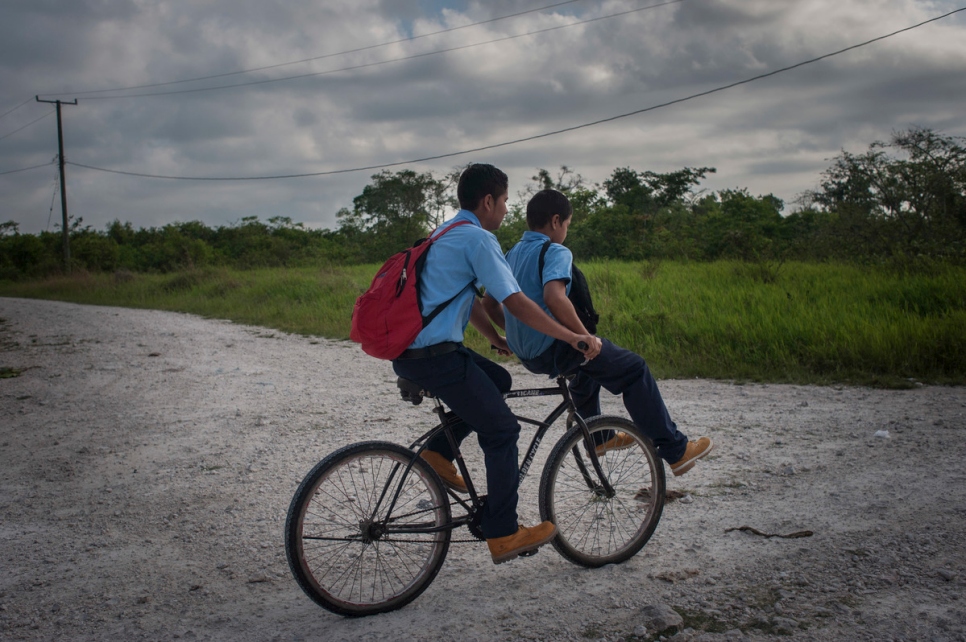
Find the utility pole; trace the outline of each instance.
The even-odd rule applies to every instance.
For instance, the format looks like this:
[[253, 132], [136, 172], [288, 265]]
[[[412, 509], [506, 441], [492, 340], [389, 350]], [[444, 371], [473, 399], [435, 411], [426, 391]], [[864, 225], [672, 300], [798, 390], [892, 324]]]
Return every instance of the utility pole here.
[[70, 102], [43, 100], [39, 99], [39, 96], [35, 96], [36, 102], [56, 104], [59, 152], [58, 155], [59, 160], [60, 186], [62, 210], [62, 227], [64, 262], [65, 273], [70, 274], [70, 257], [68, 220], [66, 196], [64, 146], [61, 109], [61, 104], [73, 105], [77, 105], [77, 98]]

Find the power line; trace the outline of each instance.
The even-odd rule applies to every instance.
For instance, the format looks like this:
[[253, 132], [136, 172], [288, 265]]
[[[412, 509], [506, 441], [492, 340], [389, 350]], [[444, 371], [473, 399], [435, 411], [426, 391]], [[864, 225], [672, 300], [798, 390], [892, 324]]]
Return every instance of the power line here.
[[899, 30], [832, 52], [795, 64], [678, 99], [598, 120], [514, 140], [453, 152], [397, 162], [328, 171], [297, 174], [247, 177], [194, 177], [158, 175], [109, 169], [68, 161], [68, 164], [92, 170], [137, 177], [177, 180], [210, 181], [232, 181], [285, 179], [323, 176], [381, 169], [436, 160], [518, 144], [590, 127], [692, 100], [786, 72], [866, 46], [943, 19], [966, 10], [966, 6]]
[[51, 110], [39, 117], [34, 120], [27, 123], [19, 128], [8, 133], [0, 137], [0, 141], [10, 136], [49, 116], [55, 112], [55, 110]]
[[47, 226], [45, 231], [49, 231], [50, 227], [50, 223], [52, 218], [52, 213], [54, 204], [58, 190], [59, 183], [58, 182], [59, 174], [55, 176], [52, 197], [50, 206], [49, 210]]
[[532, 9], [476, 22], [409, 37], [332, 53], [325, 54], [300, 60], [280, 63], [247, 69], [179, 80], [131, 86], [76, 92], [64, 92], [79, 95], [136, 90], [219, 78], [267, 70], [365, 51], [439, 35], [499, 21], [583, 1], [584, 0], [567, 0]]
[[272, 83], [326, 75], [378, 66], [463, 50], [540, 34], [569, 28], [590, 23], [684, 2], [686, 0], [670, 0], [659, 3], [621, 12], [528, 32], [494, 39], [474, 44], [464, 45], [391, 59], [319, 72], [314, 72], [217, 86], [169, 91], [111, 96], [89, 96], [87, 100], [102, 100], [161, 96], [202, 92]]
[[[0, 172], [0, 176], [10, 174], [38, 169], [44, 167], [48, 167], [54, 164], [55, 160], [47, 163], [40, 165], [12, 170]], [[106, 171], [111, 171], [109, 170], [103, 170]]]
[[27, 99], [15, 107], [0, 115], [0, 119], [3, 118], [31, 102], [33, 102], [33, 97]]

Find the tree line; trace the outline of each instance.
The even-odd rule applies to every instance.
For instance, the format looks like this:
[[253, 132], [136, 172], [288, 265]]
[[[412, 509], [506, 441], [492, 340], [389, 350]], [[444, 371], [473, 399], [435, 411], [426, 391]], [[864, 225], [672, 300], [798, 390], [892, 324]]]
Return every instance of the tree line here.
[[[862, 155], [842, 151], [822, 175], [818, 189], [803, 194], [788, 214], [782, 201], [770, 194], [755, 196], [742, 188], [707, 193], [700, 184], [715, 167], [687, 167], [667, 174], [619, 167], [602, 183], [592, 185], [567, 166], [553, 172], [541, 168], [511, 203], [510, 211], [497, 236], [506, 250], [516, 242], [526, 228], [524, 209], [529, 196], [540, 189], [555, 188], [567, 193], [575, 209], [567, 243], [579, 259], [657, 260], [844, 261], [896, 263], [906, 265], [935, 262], [966, 263], [966, 150], [963, 139], [920, 128], [895, 133], [888, 142], [876, 141]], [[376, 174], [351, 205], [338, 211], [336, 230], [309, 229], [285, 216], [247, 217], [234, 224], [212, 228], [196, 221], [139, 229], [116, 220], [102, 230], [94, 230], [79, 218], [69, 223], [72, 268], [93, 271], [167, 272], [209, 266], [229, 266], [239, 268], [282, 267], [379, 262], [422, 237], [455, 211], [457, 170], [443, 176], [406, 170]], [[62, 271], [61, 231], [21, 235], [15, 222], [0, 223], [0, 279], [39, 278]]]

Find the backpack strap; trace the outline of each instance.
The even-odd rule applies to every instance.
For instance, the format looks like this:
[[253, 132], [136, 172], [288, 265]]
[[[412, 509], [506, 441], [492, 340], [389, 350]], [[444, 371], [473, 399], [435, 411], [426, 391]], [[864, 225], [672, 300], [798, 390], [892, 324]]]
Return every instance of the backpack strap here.
[[[458, 298], [469, 287], [473, 287], [477, 296], [482, 296], [480, 290], [476, 288], [472, 281], [450, 299], [437, 306], [429, 315], [422, 317], [422, 322], [423, 328], [427, 327], [447, 306]], [[472, 224], [472, 222], [463, 220], [455, 223], [440, 231], [438, 227], [425, 241], [432, 243], [449, 231], [456, 227], [463, 225]], [[417, 295], [421, 312], [422, 306], [418, 290], [421, 285], [421, 280], [417, 285]], [[427, 253], [422, 256], [428, 256], [428, 249]]]
[[[545, 264], [545, 256], [552, 242], [551, 240], [546, 240], [543, 245], [540, 252], [538, 262], [539, 274], [539, 278], [542, 286], [544, 268]], [[571, 277], [571, 281], [573, 280]]]
[[463, 225], [472, 224], [472, 222], [467, 220], [459, 221], [441, 230], [438, 228], [431, 233], [428, 239], [431, 242], [436, 240], [447, 232], [455, 228]]
[[[599, 316], [593, 306], [591, 295], [585, 277], [576, 265], [572, 263], [571, 270], [571, 290], [567, 297], [573, 305], [578, 317], [587, 330], [592, 334], [596, 333]], [[542, 285], [545, 256], [552, 241], [548, 240], [543, 245], [538, 259], [540, 280]]]
[[540, 252], [538, 261], [539, 273], [539, 278], [542, 286], [542, 284], [544, 267], [545, 263], [545, 256], [550, 246], [552, 241], [548, 239], [543, 245]]

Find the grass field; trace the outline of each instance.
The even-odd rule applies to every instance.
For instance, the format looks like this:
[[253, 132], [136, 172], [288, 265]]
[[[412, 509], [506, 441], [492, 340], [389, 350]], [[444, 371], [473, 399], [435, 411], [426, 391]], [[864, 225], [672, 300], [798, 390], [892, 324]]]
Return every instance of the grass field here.
[[[780, 267], [745, 263], [636, 263], [600, 262], [581, 265], [589, 279], [602, 320], [598, 333], [643, 355], [658, 378], [702, 377], [754, 381], [813, 383], [856, 383], [900, 388], [922, 383], [966, 384], [966, 267], [942, 267], [922, 274], [905, 274], [841, 264], [785, 264]], [[26, 283], [0, 282], [1, 296], [45, 298], [83, 303], [180, 311], [302, 334], [347, 339], [352, 303], [368, 284], [376, 265], [343, 267], [252, 270], [207, 269], [167, 275], [119, 274], [82, 274]], [[470, 329], [466, 343], [486, 354], [486, 344]]]

